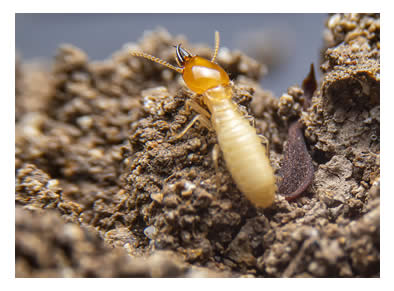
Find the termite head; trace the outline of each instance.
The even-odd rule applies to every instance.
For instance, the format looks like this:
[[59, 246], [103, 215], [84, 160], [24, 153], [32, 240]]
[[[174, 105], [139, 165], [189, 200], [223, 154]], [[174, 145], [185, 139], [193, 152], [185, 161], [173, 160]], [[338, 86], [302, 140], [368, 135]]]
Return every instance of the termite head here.
[[219, 46], [219, 34], [217, 31], [214, 38], [216, 39], [215, 46], [215, 50], [214, 55], [210, 61], [206, 59], [198, 56], [194, 56], [179, 45], [175, 46], [176, 50], [176, 61], [179, 67], [174, 66], [156, 57], [140, 52], [132, 52], [132, 55], [136, 56], [140, 56], [165, 66], [182, 74], [183, 80], [188, 88], [195, 93], [202, 94], [208, 90], [220, 86], [227, 86], [230, 84], [230, 80], [227, 74], [219, 65], [214, 62], [216, 58]]
[[189, 89], [198, 94], [203, 94], [208, 90], [220, 86], [226, 86], [230, 84], [230, 80], [226, 72], [217, 64], [204, 58], [197, 56], [195, 56], [188, 59], [184, 62], [183, 68], [183, 72], [182, 76], [185, 83]]

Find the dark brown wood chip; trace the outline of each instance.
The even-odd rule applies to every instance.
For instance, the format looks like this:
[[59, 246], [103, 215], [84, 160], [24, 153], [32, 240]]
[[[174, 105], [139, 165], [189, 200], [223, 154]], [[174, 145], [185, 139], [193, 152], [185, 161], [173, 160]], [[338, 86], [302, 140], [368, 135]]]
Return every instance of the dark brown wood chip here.
[[293, 200], [303, 193], [309, 186], [313, 179], [314, 170], [311, 157], [306, 147], [301, 124], [297, 121], [291, 124], [289, 128], [288, 143], [285, 152], [284, 162], [279, 172], [282, 179], [278, 188], [280, 194], [285, 196], [286, 200]]
[[[314, 170], [312, 159], [307, 149], [303, 134], [302, 125], [297, 121], [290, 124], [288, 132], [288, 141], [284, 153], [284, 161], [279, 173], [281, 177], [278, 188], [281, 195], [285, 196], [286, 200], [293, 200], [302, 194], [308, 187], [313, 180]], [[308, 75], [304, 80], [302, 84], [302, 88], [304, 92], [305, 101], [304, 104], [304, 109], [307, 109], [310, 105], [313, 94], [317, 87], [317, 83], [315, 77], [314, 67], [311, 63], [310, 71]]]

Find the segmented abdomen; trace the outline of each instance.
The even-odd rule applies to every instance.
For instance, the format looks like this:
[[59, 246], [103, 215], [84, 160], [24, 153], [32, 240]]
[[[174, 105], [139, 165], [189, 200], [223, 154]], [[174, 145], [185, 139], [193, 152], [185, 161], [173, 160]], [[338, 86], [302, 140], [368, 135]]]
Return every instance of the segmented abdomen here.
[[218, 139], [219, 145], [222, 151], [227, 167], [238, 187], [245, 196], [257, 206], [266, 207], [270, 206], [273, 202], [276, 189], [274, 174], [268, 157], [265, 148], [261, 143], [261, 139], [257, 136], [256, 131], [244, 117], [239, 113], [235, 104], [229, 99], [222, 99], [211, 104], [212, 123], [214, 124]]

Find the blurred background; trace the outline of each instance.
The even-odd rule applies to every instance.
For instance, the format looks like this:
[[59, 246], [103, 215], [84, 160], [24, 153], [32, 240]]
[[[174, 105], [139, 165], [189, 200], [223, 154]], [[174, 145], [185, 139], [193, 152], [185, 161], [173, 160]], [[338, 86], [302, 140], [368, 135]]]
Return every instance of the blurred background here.
[[15, 40], [16, 50], [23, 60], [42, 59], [50, 60], [54, 56], [59, 45], [63, 43], [69, 43], [81, 48], [86, 52], [91, 60], [102, 60], [110, 57], [112, 53], [118, 50], [127, 42], [137, 42], [142, 36], [145, 31], [161, 27], [165, 28], [172, 34], [184, 34], [191, 43], [205, 43], [212, 47], [214, 43], [214, 31], [219, 30], [221, 38], [221, 47], [226, 47], [232, 50], [238, 49], [268, 66], [268, 71], [261, 81], [264, 89], [273, 91], [278, 98], [291, 85], [300, 84], [309, 71], [309, 67], [312, 62], [318, 67], [319, 61], [319, 52], [323, 44], [323, 31], [326, 14], [213, 14], [15, 14]]

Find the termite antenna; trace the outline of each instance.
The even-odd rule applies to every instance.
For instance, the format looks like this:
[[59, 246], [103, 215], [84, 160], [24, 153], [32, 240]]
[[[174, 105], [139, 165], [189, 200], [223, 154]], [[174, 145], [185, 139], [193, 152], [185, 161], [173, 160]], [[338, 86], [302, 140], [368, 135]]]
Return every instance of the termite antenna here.
[[142, 57], [157, 63], [165, 66], [182, 74], [183, 73], [183, 69], [178, 67], [176, 67], [161, 59], [145, 53], [143, 52], [133, 51], [132, 50], [131, 55], [139, 57]]
[[215, 31], [215, 45], [214, 54], [211, 60], [213, 62], [214, 62], [217, 56], [219, 48], [220, 39], [219, 32], [217, 31]]

